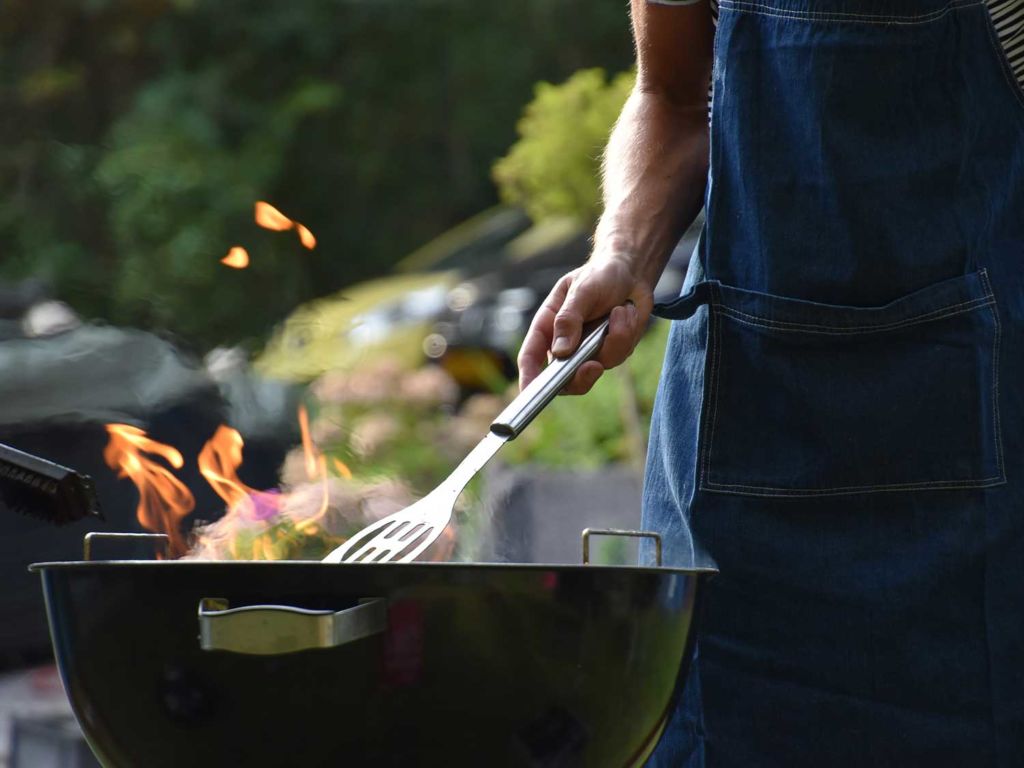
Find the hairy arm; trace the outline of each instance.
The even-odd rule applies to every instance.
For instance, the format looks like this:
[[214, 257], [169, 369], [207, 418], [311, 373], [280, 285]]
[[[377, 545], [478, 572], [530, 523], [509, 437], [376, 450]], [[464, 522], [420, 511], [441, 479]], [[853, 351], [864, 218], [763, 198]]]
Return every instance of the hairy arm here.
[[[519, 356], [520, 382], [523, 387], [542, 370], [548, 351], [560, 358], [572, 353], [581, 340], [583, 323], [612, 312], [609, 332], [597, 359], [582, 366], [567, 392], [587, 392], [603, 371], [626, 360], [641, 336], [653, 306], [652, 290], [675, 244], [700, 209], [706, 181], [708, 156], [707, 97], [712, 57], [713, 28], [707, 2], [674, 5], [632, 0], [632, 16], [637, 55], [638, 80], [613, 130], [605, 154], [603, 183], [604, 211], [595, 230], [593, 253], [586, 264], [561, 278], [533, 320]], [[630, 299], [634, 306], [622, 306]]]
[[672, 249], [701, 208], [706, 180], [708, 155], [707, 96], [711, 65], [712, 26], [707, 3], [674, 7], [633, 0], [633, 17], [638, 58], [638, 81], [618, 120], [606, 150], [603, 181], [604, 213], [595, 232], [595, 257], [627, 254], [639, 276], [654, 285]]

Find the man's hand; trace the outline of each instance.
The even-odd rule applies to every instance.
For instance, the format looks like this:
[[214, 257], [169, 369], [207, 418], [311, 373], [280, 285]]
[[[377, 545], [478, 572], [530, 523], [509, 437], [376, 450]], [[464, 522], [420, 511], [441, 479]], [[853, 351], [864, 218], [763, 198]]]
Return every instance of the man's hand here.
[[555, 357], [566, 357], [576, 349], [582, 339], [584, 323], [610, 314], [609, 329], [597, 357], [583, 365], [565, 391], [570, 394], [584, 394], [591, 388], [605, 370], [621, 364], [632, 352], [645, 330], [653, 306], [652, 287], [635, 275], [626, 256], [593, 257], [588, 263], [562, 277], [536, 314], [519, 353], [520, 386], [525, 387], [543, 368], [547, 362], [549, 349]]

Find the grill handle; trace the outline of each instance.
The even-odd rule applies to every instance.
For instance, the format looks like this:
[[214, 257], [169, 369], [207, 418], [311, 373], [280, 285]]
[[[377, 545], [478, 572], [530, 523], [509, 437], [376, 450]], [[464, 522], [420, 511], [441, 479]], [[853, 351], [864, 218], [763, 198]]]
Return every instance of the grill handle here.
[[206, 651], [220, 651], [251, 655], [282, 655], [306, 650], [336, 648], [383, 632], [387, 625], [386, 599], [378, 598], [364, 598], [354, 607], [335, 612], [278, 605], [259, 605], [231, 608], [227, 600], [220, 598], [202, 598], [198, 610], [200, 647]]
[[654, 541], [655, 546], [656, 566], [662, 566], [663, 552], [661, 535], [655, 532], [634, 530], [587, 528], [582, 531], [582, 561], [584, 565], [590, 565], [590, 537], [595, 536], [618, 536], [634, 538], [647, 538]]
[[165, 554], [170, 543], [170, 538], [167, 534], [147, 533], [101, 532], [90, 532], [84, 535], [83, 546], [83, 558], [86, 562], [92, 560], [94, 542], [101, 540], [107, 541], [130, 542], [146, 540], [163, 545]]

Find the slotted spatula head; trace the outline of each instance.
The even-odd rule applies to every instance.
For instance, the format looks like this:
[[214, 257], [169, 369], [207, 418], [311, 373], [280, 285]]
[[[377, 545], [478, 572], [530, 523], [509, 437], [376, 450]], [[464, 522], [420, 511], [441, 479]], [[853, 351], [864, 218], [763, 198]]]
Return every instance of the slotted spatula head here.
[[435, 492], [407, 507], [364, 528], [322, 560], [327, 563], [354, 562], [410, 562], [420, 555], [438, 538], [450, 521], [454, 501], [435, 497]]
[[487, 462], [507, 440], [506, 436], [489, 433], [467, 456], [447, 479], [428, 495], [411, 505], [364, 528], [324, 558], [323, 562], [410, 562], [420, 555], [439, 537], [450, 522], [455, 503], [468, 482]]

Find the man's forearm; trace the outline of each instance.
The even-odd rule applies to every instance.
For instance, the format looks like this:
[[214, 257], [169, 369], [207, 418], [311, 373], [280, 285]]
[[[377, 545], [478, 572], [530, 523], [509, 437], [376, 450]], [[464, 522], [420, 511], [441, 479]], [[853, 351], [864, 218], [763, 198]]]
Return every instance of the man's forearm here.
[[594, 259], [625, 258], [636, 275], [653, 287], [674, 247], [702, 206], [708, 167], [708, 126], [706, 104], [680, 105], [660, 93], [636, 88], [629, 98], [613, 131], [605, 153], [603, 183], [604, 211], [595, 230]]
[[589, 390], [604, 370], [622, 364], [644, 334], [653, 303], [653, 289], [674, 246], [700, 208], [707, 179], [708, 141], [706, 98], [711, 73], [714, 29], [708, 2], [662, 4], [651, 0], [631, 0], [631, 13], [637, 52], [637, 83], [620, 116], [606, 150], [603, 185], [605, 209], [596, 229], [593, 254], [588, 262], [560, 278], [536, 314], [519, 353], [520, 383], [526, 387], [540, 373], [550, 354], [563, 358], [578, 347], [585, 321], [608, 316], [608, 328], [597, 357], [583, 364], [565, 391], [577, 395]]

